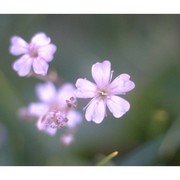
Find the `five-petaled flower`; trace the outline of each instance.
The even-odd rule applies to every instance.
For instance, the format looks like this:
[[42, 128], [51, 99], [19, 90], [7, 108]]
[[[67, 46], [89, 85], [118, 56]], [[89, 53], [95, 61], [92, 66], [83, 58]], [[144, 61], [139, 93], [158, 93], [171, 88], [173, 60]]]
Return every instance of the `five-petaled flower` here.
[[30, 42], [31, 43], [28, 43], [20, 37], [18, 36], [13, 36], [11, 39], [11, 43], [10, 48], [9, 50], [11, 54], [17, 56], [22, 55], [21, 57], [14, 62], [12, 67], [17, 72], [19, 76], [25, 76], [29, 74], [31, 70], [31, 67], [33, 67], [34, 73], [37, 74], [42, 75], [46, 75], [48, 70], [48, 62], [52, 61], [53, 60], [53, 56], [56, 50], [56, 46], [55, 45], [50, 43], [51, 39], [41, 32], [39, 32], [33, 36]]
[[76, 105], [76, 99], [74, 91], [75, 91], [75, 87], [70, 83], [66, 83], [62, 85], [57, 91], [54, 85], [50, 82], [47, 82], [43, 84], [38, 84], [36, 87], [36, 91], [37, 95], [40, 100], [40, 102], [31, 102], [28, 108], [28, 113], [29, 115], [37, 117], [38, 120], [36, 125], [39, 130], [47, 133], [50, 135], [55, 135], [56, 132], [58, 128], [66, 127], [70, 128], [68, 129], [76, 128], [78, 124], [82, 122], [82, 117], [80, 113], [74, 109]]
[[88, 121], [93, 121], [96, 123], [101, 123], [106, 115], [106, 105], [112, 113], [114, 117], [119, 118], [123, 115], [130, 109], [130, 105], [129, 102], [118, 96], [116, 95], [123, 95], [127, 92], [131, 91], [135, 86], [134, 82], [130, 81], [130, 76], [127, 74], [121, 74], [111, 82], [112, 76], [113, 71], [111, 71], [111, 63], [107, 60], [106, 60], [101, 63], [97, 63], [92, 66], [92, 76], [96, 84], [93, 83], [86, 79], [81, 79], [83, 78], [78, 79], [76, 83], [77, 91], [76, 96], [79, 98], [92, 98], [92, 99], [86, 107], [86, 109], [85, 116]]

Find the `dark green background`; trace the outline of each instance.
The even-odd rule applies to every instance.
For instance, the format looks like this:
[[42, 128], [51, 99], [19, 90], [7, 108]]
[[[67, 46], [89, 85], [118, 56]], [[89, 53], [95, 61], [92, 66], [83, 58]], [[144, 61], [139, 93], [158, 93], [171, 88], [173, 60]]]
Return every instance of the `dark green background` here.
[[[0, 15], [0, 165], [49, 165], [47, 166], [56, 165], [62, 166], [71, 165], [95, 165], [103, 156], [115, 151], [119, 151], [118, 156], [111, 161], [108, 165], [157, 165], [180, 165], [180, 49], [180, 15], [62, 15], [15, 15]], [[51, 137], [43, 133], [38, 132], [33, 121], [25, 122], [17, 117], [17, 110], [21, 107], [26, 106], [32, 101], [37, 101], [34, 89], [35, 85], [41, 81], [34, 78], [24, 78], [18, 76], [16, 72], [12, 69], [12, 63], [18, 58], [9, 54], [10, 38], [14, 35], [19, 35], [28, 42], [34, 34], [41, 31], [44, 32], [50, 37], [57, 48], [54, 59], [50, 64], [50, 68], [56, 70], [61, 78], [69, 82], [75, 83], [78, 78], [85, 77], [92, 81], [91, 72], [91, 67], [93, 63], [107, 59], [111, 61], [114, 72], [113, 78], [122, 73], [127, 73], [131, 75], [131, 79], [135, 82], [136, 88], [123, 97], [130, 102], [131, 108], [129, 112], [120, 119], [115, 119], [111, 114], [100, 124], [84, 121], [80, 127], [76, 135], [76, 140], [74, 144], [68, 148], [59, 143], [59, 136], [65, 131], [61, 129], [55, 137]], [[87, 103], [79, 99], [79, 105], [78, 109], [84, 114], [82, 108]]]

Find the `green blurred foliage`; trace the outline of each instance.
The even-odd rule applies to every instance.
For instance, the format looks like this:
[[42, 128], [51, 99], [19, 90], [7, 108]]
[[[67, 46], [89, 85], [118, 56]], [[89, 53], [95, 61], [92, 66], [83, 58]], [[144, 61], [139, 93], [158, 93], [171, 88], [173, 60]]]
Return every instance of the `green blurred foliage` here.
[[[14, 165], [59, 166], [75, 166], [86, 165], [93, 166], [98, 162], [100, 157], [110, 154], [112, 152], [117, 151], [120, 153], [112, 160], [111, 165], [121, 166], [132, 165], [180, 165], [180, 101], [179, 97], [180, 89], [180, 15], [84, 15], [12, 15], [0, 15], [0, 50], [1, 54], [0, 67], [0, 165]], [[34, 121], [24, 121], [17, 116], [17, 112], [20, 107], [26, 106], [33, 101], [37, 101], [34, 89], [36, 84], [42, 81], [34, 78], [26, 78], [18, 77], [17, 73], [12, 70], [12, 63], [18, 58], [9, 54], [10, 37], [14, 35], [18, 35], [28, 41], [36, 33], [42, 31], [52, 38], [52, 42], [58, 47], [53, 61], [49, 64], [51, 69], [55, 69], [60, 77], [69, 82], [75, 83], [78, 78], [85, 77], [92, 81], [91, 72], [91, 67], [93, 63], [107, 59], [111, 61], [114, 72], [114, 77], [124, 72], [131, 75], [131, 79], [135, 82], [136, 88], [123, 97], [131, 103], [131, 110], [120, 119], [115, 119], [111, 114], [100, 124], [84, 121], [80, 127], [76, 135], [76, 142], [69, 147], [64, 147], [59, 140], [59, 135], [64, 132], [60, 130], [55, 137], [51, 137], [43, 133], [37, 131]], [[84, 114], [82, 108], [87, 103], [79, 99], [79, 105], [78, 109]]]

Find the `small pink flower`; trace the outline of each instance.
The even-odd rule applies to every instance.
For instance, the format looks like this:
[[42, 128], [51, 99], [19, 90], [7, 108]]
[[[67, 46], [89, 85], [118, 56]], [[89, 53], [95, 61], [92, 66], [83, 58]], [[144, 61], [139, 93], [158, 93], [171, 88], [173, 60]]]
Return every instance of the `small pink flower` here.
[[111, 82], [112, 76], [113, 71], [111, 71], [111, 63], [107, 60], [101, 63], [97, 63], [92, 66], [92, 75], [94, 80], [96, 84], [95, 84], [91, 82], [86, 79], [78, 79], [76, 83], [77, 91], [76, 97], [81, 98], [92, 98], [92, 99], [87, 106], [85, 116], [88, 121], [93, 121], [96, 123], [101, 123], [106, 115], [106, 104], [109, 109], [113, 115], [114, 117], [119, 118], [123, 115], [130, 109], [130, 105], [129, 102], [120, 97], [115, 95], [119, 94], [123, 95], [132, 90], [135, 86], [134, 82], [130, 81], [130, 76], [127, 74], [122, 74], [120, 75]]
[[75, 98], [76, 100], [75, 93], [75, 87], [70, 83], [66, 83], [63, 85], [57, 90], [54, 85], [50, 82], [46, 82], [48, 83], [38, 84], [36, 87], [36, 92], [40, 102], [34, 102], [29, 105], [28, 110], [28, 114], [32, 116], [34, 116], [38, 118], [37, 124], [36, 124], [38, 129], [47, 133], [50, 135], [55, 135], [56, 132], [58, 128], [67, 127], [71, 129], [76, 127], [77, 125], [81, 123], [82, 119], [81, 115], [78, 111], [74, 110], [75, 102], [76, 104]]
[[53, 56], [56, 50], [56, 46], [55, 45], [50, 43], [51, 39], [41, 32], [39, 32], [33, 36], [30, 42], [31, 43], [28, 43], [20, 37], [18, 36], [13, 36], [11, 39], [11, 45], [9, 50], [11, 54], [17, 56], [21, 55], [21, 57], [14, 62], [12, 67], [17, 72], [19, 76], [25, 76], [29, 74], [31, 70], [31, 67], [33, 67], [34, 73], [42, 75], [46, 75], [48, 70], [48, 62], [52, 61], [53, 60]]

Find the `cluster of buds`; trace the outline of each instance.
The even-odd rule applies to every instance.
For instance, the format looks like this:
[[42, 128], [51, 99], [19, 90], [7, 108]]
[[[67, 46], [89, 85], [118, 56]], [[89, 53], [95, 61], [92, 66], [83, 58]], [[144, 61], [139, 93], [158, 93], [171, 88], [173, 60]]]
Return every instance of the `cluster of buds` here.
[[46, 128], [47, 127], [56, 128], [61, 128], [65, 127], [68, 121], [68, 120], [65, 113], [58, 111], [59, 112], [50, 111], [46, 114], [41, 118], [40, 117], [39, 124], [44, 124]]

